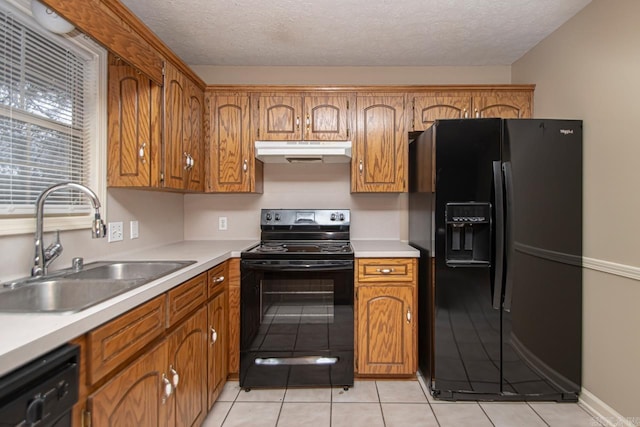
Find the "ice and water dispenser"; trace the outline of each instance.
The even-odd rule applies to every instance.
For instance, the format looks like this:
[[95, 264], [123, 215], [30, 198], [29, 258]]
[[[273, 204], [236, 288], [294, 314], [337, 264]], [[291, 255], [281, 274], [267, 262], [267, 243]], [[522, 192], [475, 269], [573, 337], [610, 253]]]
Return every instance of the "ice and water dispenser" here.
[[465, 202], [453, 202], [446, 204], [445, 214], [446, 218], [446, 265], [453, 267], [486, 267], [490, 265], [491, 253], [491, 203]]

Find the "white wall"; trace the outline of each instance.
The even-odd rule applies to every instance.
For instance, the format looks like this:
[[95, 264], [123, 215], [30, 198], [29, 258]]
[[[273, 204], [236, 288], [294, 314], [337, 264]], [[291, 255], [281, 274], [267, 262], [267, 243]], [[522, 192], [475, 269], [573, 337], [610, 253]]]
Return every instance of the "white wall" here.
[[640, 301], [640, 260], [638, 214], [640, 207], [638, 188], [640, 181], [640, 149], [637, 126], [640, 116], [638, 102], [640, 98], [640, 0], [594, 0], [590, 5], [511, 66], [513, 83], [535, 83], [535, 116], [540, 117], [562, 117], [584, 119], [584, 254], [587, 267], [584, 272], [583, 385], [588, 391], [626, 417], [634, 417], [640, 423], [640, 400], [638, 390], [640, 382], [640, 311], [637, 306]]
[[[179, 194], [120, 189], [108, 190], [107, 210], [103, 217], [108, 221], [124, 221], [124, 241], [108, 243], [106, 238], [93, 240], [88, 229], [61, 232], [61, 239], [64, 249], [62, 255], [51, 264], [50, 269], [54, 270], [71, 267], [71, 258], [79, 256], [84, 257], [86, 263], [101, 259], [117, 259], [123, 253], [134, 250], [183, 240], [183, 195]], [[0, 282], [29, 275], [33, 264], [34, 248], [34, 233], [0, 237]], [[134, 240], [129, 239], [129, 220], [139, 220], [139, 238]], [[45, 233], [45, 246], [54, 240], [54, 233]]]

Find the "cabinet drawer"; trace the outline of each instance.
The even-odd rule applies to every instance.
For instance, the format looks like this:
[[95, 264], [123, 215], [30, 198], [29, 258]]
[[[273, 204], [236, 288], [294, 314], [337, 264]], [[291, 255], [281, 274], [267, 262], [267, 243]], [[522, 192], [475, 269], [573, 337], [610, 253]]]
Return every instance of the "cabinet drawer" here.
[[415, 278], [415, 259], [411, 258], [368, 259], [357, 259], [357, 271], [358, 277], [357, 281], [362, 283], [377, 282], [412, 282]]
[[227, 267], [227, 262], [224, 262], [214, 267], [208, 271], [208, 275], [207, 298], [210, 298], [223, 290], [228, 278]]
[[206, 300], [206, 293], [207, 273], [202, 273], [168, 292], [168, 308], [167, 327], [171, 327], [190, 313], [203, 304]]
[[166, 319], [166, 297], [162, 295], [126, 313], [114, 320], [87, 333], [88, 355], [88, 378], [90, 384], [94, 384], [132, 356], [164, 332]]

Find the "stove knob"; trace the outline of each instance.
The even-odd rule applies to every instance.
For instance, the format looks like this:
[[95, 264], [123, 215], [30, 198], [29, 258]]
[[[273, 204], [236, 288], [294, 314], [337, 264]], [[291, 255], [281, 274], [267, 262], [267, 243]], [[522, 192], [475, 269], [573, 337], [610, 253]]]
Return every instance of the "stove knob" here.
[[275, 221], [280, 221], [281, 218], [279, 213], [276, 213], [275, 216]]
[[331, 213], [330, 218], [331, 221], [335, 221], [336, 219], [336, 215], [335, 213]]
[[344, 221], [345, 220], [345, 216], [344, 213], [340, 213], [339, 217], [340, 221]]
[[271, 213], [267, 213], [265, 217], [267, 221], [271, 221], [272, 217]]

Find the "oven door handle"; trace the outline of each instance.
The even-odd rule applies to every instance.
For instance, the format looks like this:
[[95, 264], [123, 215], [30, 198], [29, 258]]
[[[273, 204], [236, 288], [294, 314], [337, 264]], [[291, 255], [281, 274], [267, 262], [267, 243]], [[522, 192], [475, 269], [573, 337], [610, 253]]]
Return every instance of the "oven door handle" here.
[[269, 264], [258, 261], [243, 261], [242, 265], [248, 269], [258, 271], [276, 271], [280, 272], [303, 271], [336, 271], [353, 270], [353, 261], [347, 260], [349, 261], [333, 261], [329, 263], [315, 263], [313, 262], [292, 264], [288, 263]]

